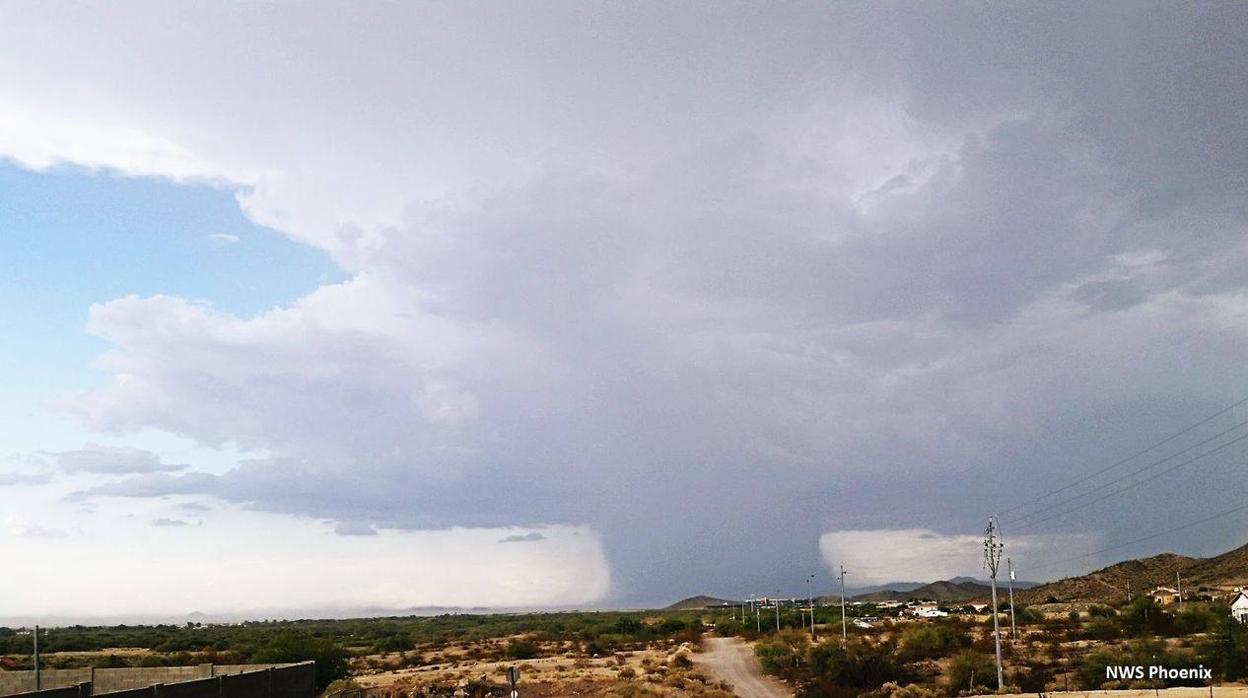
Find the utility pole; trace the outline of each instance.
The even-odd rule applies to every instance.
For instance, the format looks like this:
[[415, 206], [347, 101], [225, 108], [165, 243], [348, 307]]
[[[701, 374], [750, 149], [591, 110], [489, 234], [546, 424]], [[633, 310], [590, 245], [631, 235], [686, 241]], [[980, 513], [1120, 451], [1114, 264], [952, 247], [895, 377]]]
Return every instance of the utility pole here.
[[1002, 690], [1004, 685], [1001, 658], [1001, 650], [996, 581], [1003, 545], [997, 538], [995, 521], [993, 517], [989, 517], [985, 532], [984, 551], [984, 563], [990, 574], [993, 619], [995, 642], [998, 691]]
[[1010, 613], [1011, 627], [1010, 639], [1013, 642], [1017, 635], [1017, 631], [1016, 627], [1013, 588], [1013, 583], [1015, 579], [1015, 573], [1012, 567], [1012, 562], [1011, 558], [1007, 557], [1007, 563], [1008, 573]]
[[756, 617], [756, 632], [761, 634], [761, 604], [755, 603]]
[[1127, 598], [1129, 604], [1132, 601], [1131, 586], [1130, 580], [1127, 580], [1126, 584], [1127, 594]]
[[841, 604], [842, 628], [842, 639], [844, 645], [847, 641], [847, 626], [846, 615], [845, 592], [845, 577], [846, 571], [842, 565], [839, 566], [839, 572]]
[[1183, 601], [1182, 592], [1180, 572], [1176, 571], [1176, 589], [1178, 596], [1179, 611], [1181, 612], [1183, 609]]
[[41, 690], [41, 677], [39, 653], [39, 625], [34, 625], [33, 648], [33, 658], [35, 685], [35, 691]]
[[775, 612], [776, 630], [779, 631], [780, 629], [780, 590], [776, 590], [777, 595], [773, 602], [775, 608]]
[[811, 574], [807, 579], [808, 585], [808, 592], [810, 608], [812, 643], [816, 642], [817, 640], [815, 625], [815, 603], [813, 593], [813, 583], [815, 579], [815, 574]]

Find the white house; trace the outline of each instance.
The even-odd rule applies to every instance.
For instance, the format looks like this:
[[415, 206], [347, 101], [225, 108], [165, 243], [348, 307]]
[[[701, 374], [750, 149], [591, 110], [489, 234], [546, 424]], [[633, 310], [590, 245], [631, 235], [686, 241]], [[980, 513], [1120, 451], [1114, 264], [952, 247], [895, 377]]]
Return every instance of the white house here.
[[1248, 623], [1248, 593], [1241, 589], [1236, 591], [1236, 595], [1231, 604], [1231, 613], [1233, 618], [1242, 623]]

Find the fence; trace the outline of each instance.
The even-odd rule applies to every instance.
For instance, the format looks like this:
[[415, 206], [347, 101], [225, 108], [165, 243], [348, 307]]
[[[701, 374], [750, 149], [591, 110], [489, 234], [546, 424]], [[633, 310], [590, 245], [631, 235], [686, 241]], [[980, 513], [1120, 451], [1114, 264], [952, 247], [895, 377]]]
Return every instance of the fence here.
[[[93, 695], [111, 698], [313, 698], [316, 694], [315, 664], [311, 661], [298, 664], [272, 666], [258, 670], [227, 672], [243, 667], [209, 667], [210, 676], [202, 678], [190, 678], [167, 683], [156, 681], [143, 686], [122, 689], [102, 690], [102, 685], [86, 681], [67, 686], [50, 687], [39, 691], [0, 693], [18, 698], [88, 698]], [[95, 669], [94, 674], [100, 676], [111, 669]], [[183, 669], [204, 671], [198, 667], [177, 667]], [[48, 671], [40, 673], [42, 680]]]
[[[285, 664], [214, 665], [206, 663], [192, 666], [162, 667], [134, 667], [59, 669], [41, 669], [39, 687], [44, 689], [72, 687], [85, 682], [91, 683], [95, 694], [108, 693], [151, 686], [158, 683], [169, 684], [219, 676], [289, 666]], [[33, 670], [14, 671], [0, 671], [0, 696], [35, 691], [37, 687]]]

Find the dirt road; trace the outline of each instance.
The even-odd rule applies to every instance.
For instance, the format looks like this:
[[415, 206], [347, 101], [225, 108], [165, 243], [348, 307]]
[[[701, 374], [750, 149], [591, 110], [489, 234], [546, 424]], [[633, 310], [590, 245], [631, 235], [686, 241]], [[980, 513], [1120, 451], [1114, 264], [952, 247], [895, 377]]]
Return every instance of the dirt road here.
[[728, 682], [733, 686], [735, 694], [743, 698], [789, 698], [792, 694], [782, 683], [773, 678], [764, 676], [750, 646], [736, 638], [707, 638], [702, 651], [692, 658], [712, 676], [719, 680]]

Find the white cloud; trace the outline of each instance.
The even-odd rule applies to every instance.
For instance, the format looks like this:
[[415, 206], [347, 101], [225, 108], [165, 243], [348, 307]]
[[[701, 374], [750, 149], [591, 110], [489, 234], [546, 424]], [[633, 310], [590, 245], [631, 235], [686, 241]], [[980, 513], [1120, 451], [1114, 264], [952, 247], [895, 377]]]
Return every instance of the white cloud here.
[[231, 234], [221, 233], [214, 233], [206, 236], [206, 240], [214, 245], [223, 246], [233, 245], [239, 242], [240, 240], [239, 236]]
[[222, 180], [236, 185], [245, 183], [243, 178], [239, 178], [200, 158], [181, 146], [131, 123], [102, 121], [85, 114], [66, 115], [53, 109], [35, 108], [4, 99], [0, 94], [0, 153], [31, 169], [46, 170], [57, 165], [66, 164], [95, 169], [108, 169], [134, 176], [157, 175], [177, 180]]

